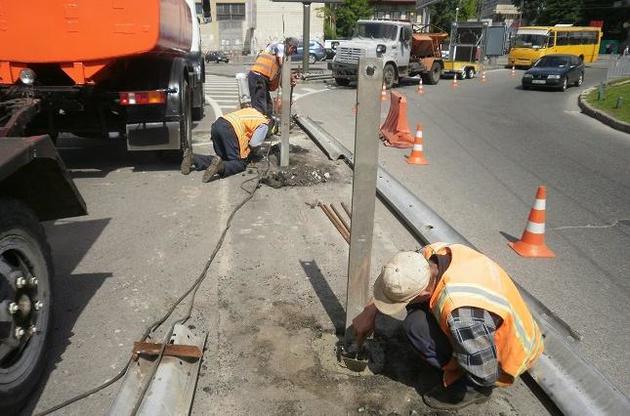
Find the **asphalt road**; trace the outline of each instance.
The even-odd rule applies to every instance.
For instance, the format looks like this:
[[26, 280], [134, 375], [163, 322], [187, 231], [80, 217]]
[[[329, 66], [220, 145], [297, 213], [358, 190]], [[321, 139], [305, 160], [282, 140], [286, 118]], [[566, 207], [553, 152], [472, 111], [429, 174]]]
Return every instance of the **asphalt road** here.
[[[630, 351], [627, 347], [630, 331], [627, 323], [630, 316], [630, 256], [630, 136], [607, 127], [581, 113], [577, 105], [577, 95], [583, 88], [594, 85], [605, 77], [604, 64], [596, 64], [587, 68], [585, 86], [564, 92], [520, 90], [521, 70], [514, 79], [507, 68], [488, 72], [488, 82], [484, 84], [477, 79], [461, 81], [458, 90], [450, 89], [450, 80], [443, 79], [437, 86], [425, 86], [425, 96], [416, 95], [416, 82], [396, 88], [408, 98], [408, 118], [411, 129], [418, 122], [423, 123], [425, 152], [430, 164], [426, 166], [412, 166], [405, 163], [406, 150], [381, 147], [379, 162], [475, 245], [506, 268], [522, 285], [584, 337], [574, 344], [578, 352], [617, 385], [626, 395], [630, 394]], [[351, 88], [339, 88], [304, 98], [296, 105], [298, 113], [310, 116], [349, 147], [353, 149], [354, 119], [352, 112], [356, 91]], [[552, 259], [529, 259], [519, 257], [507, 246], [507, 242], [522, 235], [538, 184], [547, 186], [547, 243], [558, 257]], [[389, 103], [384, 103], [381, 118], [385, 117]]]

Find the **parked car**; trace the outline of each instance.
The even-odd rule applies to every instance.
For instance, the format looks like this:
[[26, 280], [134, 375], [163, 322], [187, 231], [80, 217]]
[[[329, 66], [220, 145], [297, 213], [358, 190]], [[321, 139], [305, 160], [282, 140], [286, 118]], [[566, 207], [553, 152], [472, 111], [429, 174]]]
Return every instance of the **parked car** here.
[[336, 54], [336, 50], [341, 41], [339, 40], [325, 40], [324, 42], [324, 46], [326, 54], [326, 59], [333, 59]]
[[[326, 59], [326, 52], [324, 46], [320, 42], [312, 40], [309, 44], [309, 62], [312, 64], [318, 61]], [[295, 54], [290, 58], [295, 62], [303, 60], [303, 44], [301, 41]]]
[[522, 88], [525, 90], [535, 87], [552, 88], [564, 91], [571, 85], [579, 86], [583, 83], [584, 77], [584, 65], [581, 59], [576, 55], [552, 54], [541, 57], [529, 70], [524, 73], [522, 80]]
[[218, 63], [222, 62], [229, 63], [229, 59], [225, 53], [221, 51], [210, 51], [206, 53], [205, 57], [205, 61], [208, 62], [214, 62]]

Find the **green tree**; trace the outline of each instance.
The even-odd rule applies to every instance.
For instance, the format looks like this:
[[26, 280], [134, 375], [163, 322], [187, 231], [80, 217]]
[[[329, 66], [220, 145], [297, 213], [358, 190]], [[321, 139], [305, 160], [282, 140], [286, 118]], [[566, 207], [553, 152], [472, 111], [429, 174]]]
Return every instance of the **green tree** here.
[[429, 6], [429, 8], [431, 15], [431, 23], [438, 28], [445, 31], [450, 32], [451, 25], [455, 20], [456, 12], [456, 8], [459, 7], [459, 11], [456, 18], [460, 21], [464, 21], [477, 16], [479, 5], [480, 7], [481, 0], [445, 0]]
[[369, 18], [373, 15], [373, 9], [370, 5], [368, 0], [344, 0], [344, 3], [336, 6], [334, 8], [330, 8], [331, 12], [334, 16], [334, 21], [336, 25], [336, 34], [342, 37], [349, 37], [351, 36], [357, 20]]
[[520, 9], [522, 7], [523, 24], [536, 25], [554, 25], [560, 23], [574, 24], [582, 21], [585, 1], [590, 2], [599, 2], [605, 0], [512, 0], [513, 4]]
[[544, 0], [544, 6], [539, 16], [536, 20], [536, 24], [543, 25], [554, 25], [560, 23], [571, 24], [575, 24], [581, 19], [584, 0]]
[[545, 0], [512, 0], [513, 4], [520, 10], [522, 14], [523, 24], [525, 25], [529, 24], [532, 25], [537, 23], [537, 20], [541, 13], [544, 7]]

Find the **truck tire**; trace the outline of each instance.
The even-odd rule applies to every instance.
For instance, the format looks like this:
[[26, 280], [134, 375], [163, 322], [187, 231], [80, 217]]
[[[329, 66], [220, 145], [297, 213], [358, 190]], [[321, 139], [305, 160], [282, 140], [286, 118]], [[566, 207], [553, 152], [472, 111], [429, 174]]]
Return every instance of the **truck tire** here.
[[466, 78], [471, 79], [473, 79], [474, 78], [476, 73], [474, 68], [473, 67], [469, 67], [465, 69]]
[[203, 119], [204, 115], [204, 107], [203, 105], [199, 107], [193, 107], [192, 110], [192, 120], [197, 121], [199, 121]]
[[434, 85], [438, 84], [439, 81], [441, 76], [442, 68], [440, 64], [436, 62], [435, 61], [432, 65], [431, 69], [426, 75], [425, 80], [424, 78], [425, 83], [430, 85]]
[[309, 54], [309, 63], [311, 64], [315, 64], [317, 61], [317, 57], [313, 54]]
[[340, 77], [335, 77], [335, 81], [338, 86], [347, 86], [350, 84], [350, 80], [346, 78]]
[[180, 122], [180, 132], [181, 150], [189, 149], [192, 150], [192, 120], [193, 116], [192, 99], [192, 92], [188, 82], [185, 78], [183, 81], [181, 92], [182, 90], [181, 104], [182, 102], [182, 112]]
[[391, 89], [396, 83], [396, 70], [393, 64], [389, 63], [387, 63], [384, 67], [383, 72], [384, 84], [387, 89]]
[[[52, 286], [53, 270], [49, 247], [42, 227], [32, 211], [24, 204], [14, 199], [0, 198], [0, 320], [3, 324], [0, 328], [0, 414], [14, 414], [23, 405], [38, 382], [42, 372], [45, 367], [52, 320]], [[17, 288], [16, 279], [21, 274], [29, 283], [21, 288]], [[8, 306], [12, 302], [19, 305], [19, 310], [11, 315]], [[27, 332], [18, 339], [15, 336], [17, 325]], [[30, 277], [36, 277], [38, 281], [35, 285], [30, 281]], [[36, 326], [36, 332], [31, 335], [29, 329]], [[41, 302], [41, 306], [35, 306], [36, 301]]]

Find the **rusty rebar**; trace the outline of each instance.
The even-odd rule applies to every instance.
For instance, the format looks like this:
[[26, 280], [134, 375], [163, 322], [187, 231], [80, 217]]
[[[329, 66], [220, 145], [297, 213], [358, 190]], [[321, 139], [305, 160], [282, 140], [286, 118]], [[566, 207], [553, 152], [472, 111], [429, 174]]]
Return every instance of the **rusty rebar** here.
[[348, 223], [333, 204], [330, 204], [330, 206], [334, 212], [341, 222], [348, 233], [349, 235], [351, 232], [350, 226]]
[[347, 205], [343, 202], [341, 202], [341, 205], [346, 213], [351, 220], [352, 216], [352, 215], [350, 210]]
[[349, 245], [350, 241], [349, 234], [343, 226], [344, 225], [340, 222], [326, 205], [319, 203], [318, 204], [323, 211], [331, 222], [337, 229], [341, 235], [346, 241]]

